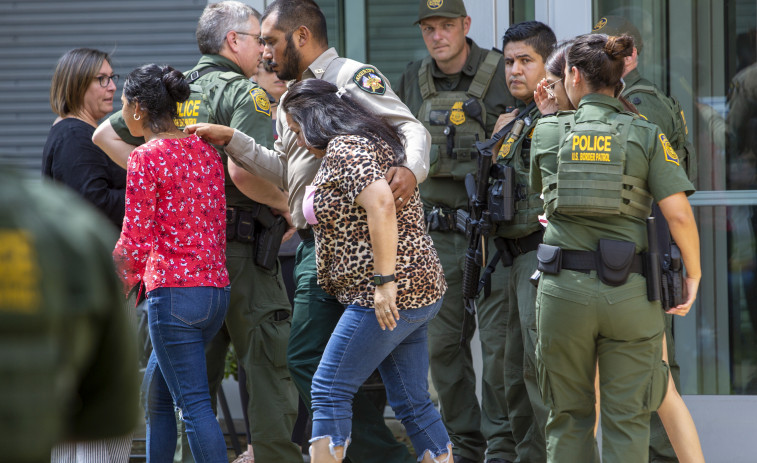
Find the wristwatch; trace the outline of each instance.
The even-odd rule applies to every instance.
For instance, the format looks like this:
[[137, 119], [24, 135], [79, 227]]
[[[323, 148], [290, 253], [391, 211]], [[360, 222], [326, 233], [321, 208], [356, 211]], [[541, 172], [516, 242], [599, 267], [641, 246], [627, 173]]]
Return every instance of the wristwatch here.
[[395, 281], [395, 275], [393, 274], [387, 275], [383, 275], [375, 274], [373, 277], [373, 281], [376, 286], [380, 286], [390, 282]]

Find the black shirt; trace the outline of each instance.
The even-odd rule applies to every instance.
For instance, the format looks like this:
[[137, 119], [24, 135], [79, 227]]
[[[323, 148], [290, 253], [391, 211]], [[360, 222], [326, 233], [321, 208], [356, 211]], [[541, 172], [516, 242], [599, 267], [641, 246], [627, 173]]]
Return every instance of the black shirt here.
[[120, 230], [124, 218], [126, 171], [115, 163], [91, 141], [95, 128], [76, 118], [66, 118], [53, 125], [49, 133], [43, 152], [42, 173], [72, 188], [97, 207]]

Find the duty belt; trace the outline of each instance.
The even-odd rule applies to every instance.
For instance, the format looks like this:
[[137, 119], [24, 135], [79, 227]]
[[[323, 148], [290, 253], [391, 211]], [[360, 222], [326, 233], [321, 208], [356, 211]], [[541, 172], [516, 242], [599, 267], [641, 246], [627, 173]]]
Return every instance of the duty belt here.
[[[593, 270], [598, 270], [598, 263], [600, 258], [597, 251], [586, 251], [562, 250], [562, 269], [578, 271], [584, 273], [589, 273]], [[630, 273], [635, 273], [644, 274], [644, 266], [642, 254], [636, 254], [633, 259], [630, 269]]]
[[249, 244], [253, 242], [255, 235], [255, 224], [254, 217], [249, 209], [245, 209], [237, 207], [227, 206], [226, 211], [226, 235], [227, 241], [234, 241]]
[[502, 238], [501, 237], [495, 238], [495, 244], [499, 250], [504, 246], [507, 251], [513, 259], [523, 254], [537, 250], [540, 243], [542, 243], [544, 232], [543, 228], [524, 237], [512, 239]]
[[424, 213], [427, 226], [427, 231], [459, 231], [456, 225], [457, 209], [446, 208], [435, 206], [429, 210], [424, 207]]

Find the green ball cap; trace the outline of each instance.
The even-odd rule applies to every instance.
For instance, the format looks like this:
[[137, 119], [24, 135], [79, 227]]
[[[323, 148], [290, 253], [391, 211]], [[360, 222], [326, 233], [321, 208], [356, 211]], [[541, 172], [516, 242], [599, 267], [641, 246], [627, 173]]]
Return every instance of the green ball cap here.
[[594, 26], [591, 33], [599, 33], [611, 36], [617, 36], [625, 34], [631, 36], [634, 40], [634, 44], [640, 54], [643, 46], [643, 42], [639, 30], [629, 21], [625, 18], [620, 16], [602, 16]]
[[418, 19], [414, 24], [418, 24], [423, 19], [431, 17], [444, 17], [449, 18], [464, 17], [468, 16], [466, 10], [463, 0], [420, 0]]

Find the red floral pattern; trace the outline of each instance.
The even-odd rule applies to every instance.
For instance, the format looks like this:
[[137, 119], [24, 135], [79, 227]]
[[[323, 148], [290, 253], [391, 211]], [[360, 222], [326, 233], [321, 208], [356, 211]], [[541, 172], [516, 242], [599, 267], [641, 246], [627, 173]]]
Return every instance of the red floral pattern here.
[[135, 149], [130, 155], [127, 171], [125, 214], [121, 235], [113, 253], [118, 272], [127, 292], [142, 280], [148, 292], [158, 287], [227, 286], [229, 282], [225, 261], [225, 218], [224, 169], [219, 155], [213, 146], [194, 135], [186, 138], [153, 140]]

